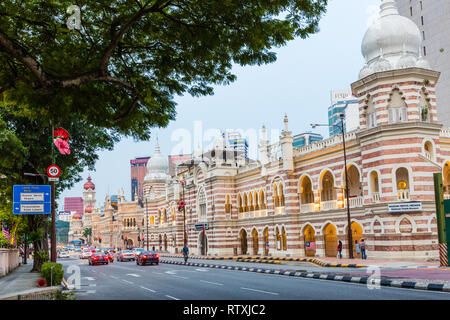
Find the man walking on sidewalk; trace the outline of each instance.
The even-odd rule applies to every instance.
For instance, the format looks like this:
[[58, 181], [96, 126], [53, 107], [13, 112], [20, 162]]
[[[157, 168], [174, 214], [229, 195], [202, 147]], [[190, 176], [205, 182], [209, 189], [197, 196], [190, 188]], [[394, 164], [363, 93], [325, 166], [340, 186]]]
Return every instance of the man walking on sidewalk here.
[[342, 259], [342, 246], [343, 248], [342, 242], [340, 239], [338, 245], [337, 249], [338, 253], [340, 259]]

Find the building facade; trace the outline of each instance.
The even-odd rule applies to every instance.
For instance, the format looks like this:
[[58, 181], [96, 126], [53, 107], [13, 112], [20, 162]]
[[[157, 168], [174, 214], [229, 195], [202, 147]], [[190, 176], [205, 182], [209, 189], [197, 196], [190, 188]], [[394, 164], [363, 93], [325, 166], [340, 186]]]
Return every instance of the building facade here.
[[[196, 157], [177, 167], [177, 176], [169, 177], [166, 157], [162, 156], [157, 145], [153, 156], [147, 164], [147, 174], [143, 183], [143, 202], [120, 202], [117, 210], [110, 210], [106, 198], [104, 218], [93, 214], [92, 222], [96, 237], [101, 237], [103, 246], [140, 246], [173, 253], [180, 252], [185, 240], [193, 254], [206, 255], [226, 255], [249, 254], [255, 255], [336, 257], [338, 240], [343, 241], [343, 255], [348, 255], [349, 246], [347, 236], [349, 230], [355, 243], [365, 238], [368, 258], [386, 259], [437, 260], [439, 255], [434, 194], [433, 173], [443, 173], [446, 196], [449, 199], [450, 171], [450, 128], [444, 128], [438, 120], [436, 89], [440, 73], [433, 70], [420, 54], [421, 40], [417, 25], [400, 15], [393, 0], [384, 0], [381, 6], [380, 17], [366, 33], [362, 46], [366, 63], [360, 74], [360, 79], [351, 84], [352, 94], [358, 100], [359, 128], [345, 134], [347, 167], [344, 166], [344, 151], [342, 135], [335, 135], [328, 139], [298, 148], [293, 147], [294, 138], [286, 115], [279, 142], [269, 145], [264, 126], [259, 144], [260, 160], [255, 162], [241, 161], [226, 153], [226, 141], [218, 141], [213, 149], [201, 157]], [[348, 176], [349, 202], [345, 193], [345, 172]], [[177, 210], [180, 201], [186, 202], [184, 211]], [[347, 207], [350, 206], [351, 220], [348, 226]]]
[[149, 157], [137, 157], [137, 158], [130, 160], [131, 174], [131, 200], [134, 201], [136, 195], [141, 196], [142, 196], [142, 183], [144, 178], [146, 174], [146, 165], [149, 159]]
[[446, 0], [397, 0], [400, 14], [412, 20], [419, 28], [422, 39], [422, 44], [421, 53], [430, 63], [433, 70], [438, 70], [442, 73], [436, 88], [437, 93], [438, 111], [439, 121], [446, 127], [450, 127], [450, 38], [447, 31], [450, 30], [450, 1]]

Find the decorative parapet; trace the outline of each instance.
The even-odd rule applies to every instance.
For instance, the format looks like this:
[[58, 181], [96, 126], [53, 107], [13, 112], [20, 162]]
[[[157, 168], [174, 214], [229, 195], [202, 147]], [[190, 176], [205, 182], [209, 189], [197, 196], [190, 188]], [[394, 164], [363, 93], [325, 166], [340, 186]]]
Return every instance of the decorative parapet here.
[[[335, 135], [328, 139], [316, 142], [312, 142], [314, 143], [308, 145], [301, 148], [294, 148], [294, 156], [297, 156], [306, 154], [314, 152], [318, 150], [322, 150], [322, 149], [341, 144], [343, 142], [341, 133], [340, 135]], [[352, 131], [345, 134], [345, 138], [346, 142], [349, 141], [356, 140], [357, 138], [357, 133], [360, 131], [357, 129]]]
[[450, 128], [442, 128], [440, 133], [440, 137], [450, 138]]

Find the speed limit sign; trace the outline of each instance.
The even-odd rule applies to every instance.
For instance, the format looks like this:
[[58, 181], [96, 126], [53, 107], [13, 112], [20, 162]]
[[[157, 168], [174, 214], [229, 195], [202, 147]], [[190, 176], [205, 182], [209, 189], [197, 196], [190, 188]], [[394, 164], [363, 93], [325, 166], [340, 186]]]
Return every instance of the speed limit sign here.
[[59, 177], [61, 170], [57, 165], [53, 164], [49, 166], [47, 170], [47, 173], [49, 177], [54, 178]]

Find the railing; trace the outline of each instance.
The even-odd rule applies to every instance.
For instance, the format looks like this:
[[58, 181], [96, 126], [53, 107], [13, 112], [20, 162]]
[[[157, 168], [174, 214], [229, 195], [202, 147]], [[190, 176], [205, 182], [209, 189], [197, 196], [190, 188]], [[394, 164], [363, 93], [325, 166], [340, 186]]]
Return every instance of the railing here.
[[336, 209], [337, 207], [337, 200], [333, 200], [329, 201], [325, 201], [321, 202], [321, 210], [327, 210]]
[[378, 192], [374, 192], [373, 194], [372, 192], [372, 202], [380, 202], [380, 194]]
[[[317, 142], [315, 142], [301, 148], [294, 148], [294, 156], [313, 152], [317, 150], [318, 150], [342, 143], [342, 136], [343, 135], [339, 134], [328, 139]], [[348, 141], [355, 140], [358, 129], [352, 131], [345, 134], [345, 138], [347, 142]]]
[[[362, 207], [364, 203], [363, 197], [355, 197], [353, 198], [349, 198], [350, 206], [350, 208]], [[347, 202], [345, 198], [344, 205], [345, 208], [347, 206]]]
[[257, 217], [261, 217], [266, 216], [268, 215], [268, 211], [265, 209], [263, 210], [258, 210], [254, 212], [254, 216]]
[[432, 161], [432, 156], [430, 152], [426, 151], [425, 152], [425, 156], [428, 160]]
[[398, 191], [398, 200], [402, 201], [406, 201], [410, 200], [410, 197], [409, 190], [402, 190]]
[[315, 203], [308, 203], [304, 204], [301, 204], [300, 207], [300, 212], [303, 213], [313, 212], [315, 209]]

